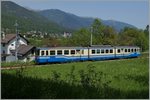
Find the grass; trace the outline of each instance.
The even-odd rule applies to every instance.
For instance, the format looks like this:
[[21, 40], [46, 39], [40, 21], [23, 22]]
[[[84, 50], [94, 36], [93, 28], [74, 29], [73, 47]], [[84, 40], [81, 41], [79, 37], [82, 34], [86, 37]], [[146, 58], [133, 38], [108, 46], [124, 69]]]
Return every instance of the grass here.
[[13, 61], [15, 62], [2, 62], [1, 65], [2, 68], [7, 67], [14, 67], [27, 66], [35, 65], [35, 62], [34, 61], [28, 62], [16, 61], [18, 62]]
[[[109, 99], [110, 98], [115, 99], [120, 98], [127, 99], [140, 98], [142, 99], [149, 98], [149, 68], [148, 55], [144, 54], [142, 57], [133, 59], [115, 60], [105, 61], [101, 61], [89, 62], [91, 61], [83, 62], [79, 62], [60, 64], [39, 65], [34, 67], [29, 67], [24, 69], [2, 70], [2, 98], [76, 98], [80, 99], [85, 98], [105, 98]], [[35, 65], [31, 65], [29, 66], [33, 66]]]

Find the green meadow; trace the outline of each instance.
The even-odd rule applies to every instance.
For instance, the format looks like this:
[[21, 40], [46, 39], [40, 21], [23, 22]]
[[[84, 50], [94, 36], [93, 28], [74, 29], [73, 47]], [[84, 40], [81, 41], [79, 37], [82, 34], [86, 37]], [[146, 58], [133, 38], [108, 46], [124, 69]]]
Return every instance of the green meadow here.
[[2, 70], [1, 73], [1, 90], [2, 94], [1, 94], [3, 99], [10, 98], [17, 99], [15, 98], [38, 99], [44, 98], [51, 99], [56, 99], [54, 98], [61, 99], [59, 98], [67, 99], [65, 98], [72, 99], [72, 98], [83, 99], [81, 98], [88, 99], [86, 98], [93, 99], [95, 98], [100, 99], [118, 99], [116, 98], [125, 99], [135, 99], [139, 98], [144, 99], [149, 99], [149, 61], [148, 54], [142, 54], [142, 56], [138, 58], [128, 59], [109, 60], [105, 61], [96, 61], [78, 62], [58, 64], [34, 65], [28, 65], [31, 67], [27, 67], [18, 69]]

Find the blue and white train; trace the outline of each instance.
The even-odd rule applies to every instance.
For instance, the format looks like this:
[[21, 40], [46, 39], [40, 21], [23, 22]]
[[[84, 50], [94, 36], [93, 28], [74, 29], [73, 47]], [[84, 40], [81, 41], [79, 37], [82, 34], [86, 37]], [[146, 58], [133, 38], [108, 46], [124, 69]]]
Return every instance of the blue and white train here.
[[140, 56], [140, 48], [136, 46], [108, 46], [102, 45], [104, 46], [100, 46], [82, 47], [59, 47], [41, 48], [37, 48], [36, 54], [36, 58], [35, 60], [37, 64], [52, 63], [72, 62], [77, 61], [86, 61], [104, 60], [112, 59], [127, 58], [132, 58]]

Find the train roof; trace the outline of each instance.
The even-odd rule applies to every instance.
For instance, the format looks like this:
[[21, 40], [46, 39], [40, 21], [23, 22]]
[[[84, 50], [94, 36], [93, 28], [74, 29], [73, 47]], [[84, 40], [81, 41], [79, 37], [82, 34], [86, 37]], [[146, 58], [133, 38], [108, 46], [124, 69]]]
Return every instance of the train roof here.
[[89, 47], [38, 47], [37, 49], [43, 50], [56, 49], [87, 49]]
[[103, 45], [96, 45], [98, 46], [84, 47], [38, 47], [37, 49], [43, 50], [56, 49], [86, 49], [91, 48], [89, 49], [96, 48], [102, 48], [106, 49], [109, 48], [107, 49], [118, 48], [140, 48], [137, 46], [117, 46]]
[[113, 46], [116, 48], [140, 48], [137, 46]]

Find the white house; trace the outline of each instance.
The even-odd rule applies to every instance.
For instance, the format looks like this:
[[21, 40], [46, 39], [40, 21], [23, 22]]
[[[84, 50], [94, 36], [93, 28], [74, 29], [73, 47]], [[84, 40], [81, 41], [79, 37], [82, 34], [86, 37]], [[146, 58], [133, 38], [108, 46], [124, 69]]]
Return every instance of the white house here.
[[[16, 46], [16, 34], [6, 34], [6, 36], [3, 32], [1, 42], [1, 57], [2, 61], [14, 61]], [[26, 59], [31, 57], [31, 52], [33, 54], [32, 56], [35, 54], [34, 49], [35, 51], [35, 47], [28, 45], [29, 41], [21, 35], [19, 33], [18, 38], [18, 49], [17, 47], [18, 54], [17, 52], [18, 56], [18, 60], [26, 61], [28, 60]], [[29, 56], [30, 54], [30, 57], [27, 56]]]
[[72, 36], [72, 34], [68, 32], [64, 32], [63, 37], [67, 38]]

